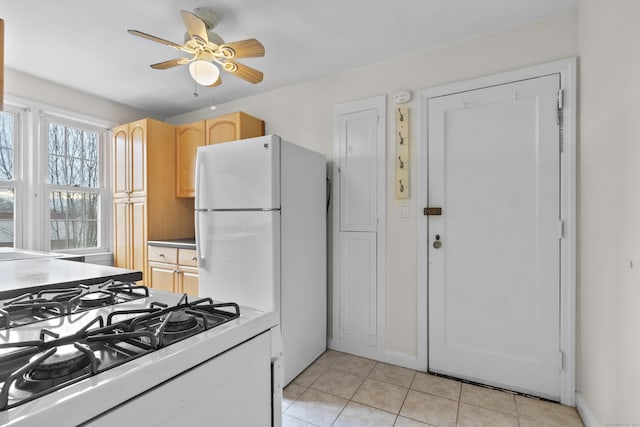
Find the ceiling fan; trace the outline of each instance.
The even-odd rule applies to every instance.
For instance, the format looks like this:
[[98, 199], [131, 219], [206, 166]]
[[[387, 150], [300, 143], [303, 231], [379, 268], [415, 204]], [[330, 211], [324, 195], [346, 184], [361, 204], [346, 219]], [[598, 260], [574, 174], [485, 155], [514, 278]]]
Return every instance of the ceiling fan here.
[[150, 65], [155, 69], [166, 69], [181, 65], [189, 65], [189, 73], [197, 83], [203, 86], [214, 87], [221, 84], [220, 72], [216, 64], [226, 71], [253, 84], [261, 82], [263, 78], [263, 73], [255, 69], [237, 62], [237, 58], [261, 57], [265, 54], [264, 46], [256, 39], [248, 39], [229, 43], [225, 43], [221, 37], [211, 30], [217, 25], [218, 19], [214, 11], [210, 8], [195, 8], [194, 13], [182, 10], [181, 14], [187, 30], [184, 44], [179, 44], [135, 30], [127, 30], [130, 34], [162, 44], [189, 54], [190, 56], [170, 60]]

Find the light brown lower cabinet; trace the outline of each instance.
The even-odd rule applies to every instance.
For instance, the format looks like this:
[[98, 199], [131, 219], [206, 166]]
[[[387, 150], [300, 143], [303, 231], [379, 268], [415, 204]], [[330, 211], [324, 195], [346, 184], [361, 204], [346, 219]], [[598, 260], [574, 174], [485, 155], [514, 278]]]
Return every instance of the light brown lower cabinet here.
[[186, 293], [191, 296], [198, 296], [199, 288], [199, 283], [196, 251], [192, 249], [152, 246], [148, 246], [148, 275], [149, 279], [148, 284], [154, 289], [178, 293]]

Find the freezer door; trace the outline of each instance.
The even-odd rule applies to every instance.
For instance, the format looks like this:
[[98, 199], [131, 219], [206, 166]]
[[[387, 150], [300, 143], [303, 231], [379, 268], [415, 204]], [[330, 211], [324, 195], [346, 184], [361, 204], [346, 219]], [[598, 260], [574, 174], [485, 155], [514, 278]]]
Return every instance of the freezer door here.
[[198, 148], [196, 167], [196, 188], [195, 205], [196, 209], [272, 209], [280, 207], [279, 181], [280, 177], [279, 165], [280, 155], [280, 138], [273, 135], [205, 146]]
[[197, 245], [199, 261], [199, 296], [212, 298], [216, 301], [235, 302], [239, 304], [265, 311], [280, 310], [280, 291], [279, 287], [280, 279], [280, 249], [279, 245], [280, 225], [280, 211], [242, 211], [238, 212], [198, 211], [196, 215], [197, 231]]

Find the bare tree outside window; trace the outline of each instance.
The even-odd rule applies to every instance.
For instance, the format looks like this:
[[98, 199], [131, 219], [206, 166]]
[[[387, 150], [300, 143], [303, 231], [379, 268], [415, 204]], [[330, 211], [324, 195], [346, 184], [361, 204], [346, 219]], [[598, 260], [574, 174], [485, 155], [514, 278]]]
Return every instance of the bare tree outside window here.
[[51, 249], [56, 250], [98, 247], [99, 213], [100, 196], [98, 192], [99, 184], [99, 134], [95, 132], [54, 123], [49, 123], [48, 128], [49, 147], [48, 166], [49, 183], [54, 187], [50, 194]]
[[5, 247], [14, 247], [15, 213], [15, 191], [11, 183], [14, 179], [14, 157], [15, 115], [10, 113], [0, 112], [0, 246]]

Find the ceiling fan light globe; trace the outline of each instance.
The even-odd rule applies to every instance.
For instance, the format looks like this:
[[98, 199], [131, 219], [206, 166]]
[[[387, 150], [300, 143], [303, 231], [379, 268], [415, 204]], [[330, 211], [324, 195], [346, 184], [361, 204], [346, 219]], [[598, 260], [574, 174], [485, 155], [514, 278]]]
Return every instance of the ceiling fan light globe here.
[[219, 69], [212, 63], [208, 61], [200, 60], [190, 62], [189, 67], [189, 72], [192, 78], [199, 84], [203, 86], [209, 86], [217, 81], [220, 73]]

